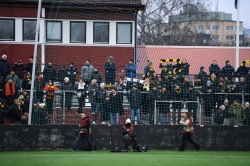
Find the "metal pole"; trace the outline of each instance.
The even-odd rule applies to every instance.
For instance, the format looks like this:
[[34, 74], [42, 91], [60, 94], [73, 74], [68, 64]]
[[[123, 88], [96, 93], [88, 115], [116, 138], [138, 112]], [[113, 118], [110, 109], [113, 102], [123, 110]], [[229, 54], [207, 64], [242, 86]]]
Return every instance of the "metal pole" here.
[[235, 64], [236, 62], [235, 69], [236, 70], [237, 70], [239, 66], [239, 37], [240, 27], [239, 23], [240, 19], [240, 0], [238, 0], [237, 7], [237, 25], [236, 40], [236, 59]]
[[157, 112], [156, 107], [156, 101], [153, 103], [155, 103], [154, 108], [154, 125], [156, 125], [156, 119], [157, 121], [156, 114], [157, 116], [156, 110]]
[[37, 52], [38, 36], [39, 28], [40, 24], [40, 20], [41, 6], [42, 0], [39, 0], [38, 3], [37, 21], [36, 28], [36, 32], [35, 41], [34, 50], [33, 61], [32, 76], [31, 91], [30, 95], [29, 112], [28, 125], [31, 125], [32, 110], [33, 106], [33, 96], [34, 88], [35, 74], [36, 64]]
[[62, 124], [65, 124], [65, 91], [63, 91], [63, 115]]

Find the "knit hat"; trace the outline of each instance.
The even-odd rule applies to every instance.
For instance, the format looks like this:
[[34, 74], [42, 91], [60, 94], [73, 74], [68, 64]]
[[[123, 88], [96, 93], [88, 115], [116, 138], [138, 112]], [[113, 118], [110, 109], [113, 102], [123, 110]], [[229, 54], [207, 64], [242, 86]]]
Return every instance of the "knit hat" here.
[[67, 77], [65, 77], [64, 80], [69, 80], [69, 78]]
[[131, 123], [131, 121], [132, 120], [128, 119], [126, 120], [126, 124]]
[[105, 83], [100, 83], [100, 87], [105, 87]]
[[61, 69], [65, 68], [65, 66], [63, 65], [61, 65]]
[[152, 62], [149, 60], [147, 60], [147, 65], [152, 65]]
[[111, 55], [110, 57], [109, 55], [108, 60], [113, 61], [113, 57]]
[[204, 66], [202, 66], [201, 65], [200, 70], [204, 69]]
[[7, 56], [8, 55], [4, 54], [3, 53], [2, 58], [7, 58]]
[[225, 64], [226, 62], [226, 65], [229, 61], [230, 60], [226, 60]]
[[131, 86], [137, 88], [137, 86], [138, 85], [134, 84]]
[[131, 61], [133, 64], [133, 59], [128, 60]]
[[208, 79], [207, 84], [211, 84], [213, 83], [209, 80]]
[[39, 105], [40, 107], [45, 106], [45, 103], [40, 103]]
[[30, 75], [32, 73], [28, 72], [27, 71], [27, 75]]

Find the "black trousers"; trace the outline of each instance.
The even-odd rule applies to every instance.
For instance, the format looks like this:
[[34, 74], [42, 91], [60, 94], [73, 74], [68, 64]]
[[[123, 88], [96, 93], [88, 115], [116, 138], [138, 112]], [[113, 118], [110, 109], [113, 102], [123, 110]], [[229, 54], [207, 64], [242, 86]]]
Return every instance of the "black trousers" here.
[[85, 107], [85, 97], [81, 96], [82, 97], [78, 98], [77, 97], [79, 105], [78, 112], [78, 113], [82, 113], [82, 108]]
[[51, 100], [52, 99], [47, 99], [46, 102], [47, 106], [48, 114], [52, 114], [53, 112], [53, 104], [54, 100], [53, 99]]
[[181, 146], [179, 150], [182, 151], [184, 151], [185, 145], [186, 140], [187, 140], [192, 144], [195, 146], [196, 150], [200, 150], [200, 145], [199, 145], [193, 141], [193, 138], [191, 133], [189, 132], [185, 132], [182, 137], [182, 142]]
[[133, 138], [128, 139], [130, 138], [124, 138], [123, 140], [125, 144], [125, 149], [128, 150], [129, 143], [132, 142], [133, 142], [133, 149], [135, 150], [137, 146], [137, 138], [135, 137], [131, 137]]
[[79, 134], [74, 147], [74, 151], [78, 150], [77, 149], [77, 148], [84, 138], [88, 144], [89, 145], [91, 150], [94, 151], [94, 148], [92, 143], [90, 139], [90, 136], [86, 134]]

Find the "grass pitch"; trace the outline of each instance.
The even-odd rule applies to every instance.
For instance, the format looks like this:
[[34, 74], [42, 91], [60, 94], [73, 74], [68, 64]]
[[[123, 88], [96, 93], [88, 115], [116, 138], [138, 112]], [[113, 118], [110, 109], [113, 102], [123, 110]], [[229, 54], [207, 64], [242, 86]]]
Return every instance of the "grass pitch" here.
[[93, 152], [82, 151], [78, 151], [74, 153], [68, 150], [57, 150], [53, 151], [24, 151], [4, 152], [0, 152], [0, 162], [2, 166], [79, 166], [120, 166], [172, 166], [170, 165], [179, 166], [219, 166], [250, 166], [250, 152], [234, 151], [191, 151], [187, 151], [181, 152], [173, 150], [150, 150], [147, 152], [119, 152], [111, 153], [111, 152], [102, 150]]

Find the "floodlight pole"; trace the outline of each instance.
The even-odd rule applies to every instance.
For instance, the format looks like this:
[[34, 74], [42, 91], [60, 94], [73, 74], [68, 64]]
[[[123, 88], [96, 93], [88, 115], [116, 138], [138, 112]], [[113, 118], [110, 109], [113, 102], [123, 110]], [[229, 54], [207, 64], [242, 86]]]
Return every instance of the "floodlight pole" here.
[[235, 70], [237, 70], [239, 66], [239, 39], [240, 25], [239, 23], [240, 19], [240, 0], [238, 0], [237, 7], [237, 24], [236, 28], [237, 26], [236, 35], [236, 62], [235, 60], [236, 65], [235, 66]]
[[31, 85], [30, 97], [29, 110], [28, 125], [31, 125], [32, 112], [33, 106], [33, 99], [34, 87], [36, 67], [37, 52], [38, 36], [39, 28], [40, 24], [40, 20], [41, 6], [42, 0], [39, 0], [38, 3], [37, 21], [36, 28], [35, 43], [34, 47], [33, 62], [32, 74]]

